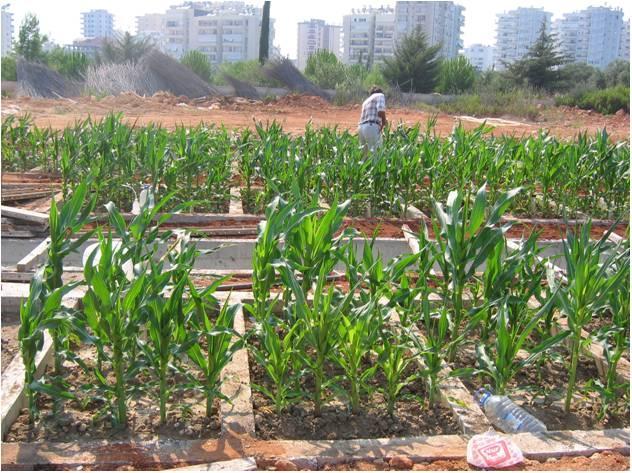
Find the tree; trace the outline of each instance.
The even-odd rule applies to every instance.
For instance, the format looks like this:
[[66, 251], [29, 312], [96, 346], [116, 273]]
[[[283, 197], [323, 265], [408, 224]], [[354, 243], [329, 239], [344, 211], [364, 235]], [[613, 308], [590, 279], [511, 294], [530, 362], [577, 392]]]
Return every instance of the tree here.
[[473, 87], [476, 76], [475, 69], [466, 57], [462, 56], [457, 56], [456, 58], [444, 60], [441, 65], [439, 79], [439, 84], [438, 89], [441, 93], [450, 94], [460, 94], [469, 91]]
[[61, 47], [57, 46], [47, 55], [47, 62], [50, 67], [66, 77], [73, 79], [81, 79], [84, 75], [91, 61], [89, 57], [83, 53], [79, 52], [70, 52], [65, 50]]
[[605, 87], [614, 87], [618, 85], [622, 85], [626, 87], [630, 87], [630, 64], [628, 61], [620, 60], [616, 60], [609, 64], [604, 71]]
[[17, 81], [16, 65], [16, 61], [15, 56], [9, 55], [1, 58], [1, 64], [0, 68], [1, 74], [1, 80], [6, 81]]
[[43, 49], [43, 45], [48, 39], [46, 35], [41, 35], [39, 29], [39, 20], [34, 14], [28, 13], [25, 17], [19, 29], [18, 40], [15, 46], [15, 50], [18, 55], [29, 61], [41, 61], [45, 59], [45, 53]]
[[211, 65], [206, 55], [199, 51], [195, 50], [190, 50], [181, 58], [180, 62], [186, 66], [202, 79], [207, 82], [209, 82], [211, 77], [212, 69]]
[[318, 50], [309, 56], [304, 73], [306, 77], [322, 88], [327, 89], [334, 89], [338, 83], [342, 82], [345, 78], [345, 67], [338, 59], [333, 52], [326, 50]]
[[123, 36], [115, 40], [105, 40], [101, 53], [98, 57], [98, 62], [120, 63], [124, 63], [128, 62], [135, 63], [146, 53], [154, 47], [150, 37], [144, 37], [132, 36], [128, 31]]
[[505, 64], [508, 68], [508, 74], [518, 83], [524, 83], [537, 89], [548, 91], [552, 91], [558, 88], [564, 78], [560, 68], [569, 61], [564, 56], [557, 52], [557, 47], [555, 35], [546, 33], [546, 25], [543, 21], [538, 39], [531, 47], [523, 58], [511, 64]]
[[268, 0], [264, 2], [262, 17], [262, 22], [260, 39], [259, 52], [259, 61], [262, 66], [269, 57], [269, 44], [270, 22], [270, 3], [272, 3]]
[[383, 72], [384, 76], [389, 83], [400, 86], [404, 90], [410, 90], [420, 93], [432, 92], [436, 85], [440, 67], [440, 61], [438, 55], [441, 45], [428, 46], [425, 34], [418, 27], [414, 32], [403, 37], [401, 41], [396, 47], [393, 58], [384, 60], [385, 64]]

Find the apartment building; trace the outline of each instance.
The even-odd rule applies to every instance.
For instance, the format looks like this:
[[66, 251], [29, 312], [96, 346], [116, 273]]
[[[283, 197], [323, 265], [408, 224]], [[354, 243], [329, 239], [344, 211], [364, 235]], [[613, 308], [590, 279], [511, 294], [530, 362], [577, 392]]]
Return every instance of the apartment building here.
[[332, 52], [340, 59], [341, 57], [341, 26], [332, 25], [326, 24], [324, 20], [312, 19], [311, 20], [298, 23], [297, 60], [297, 66], [300, 70], [304, 70], [306, 66], [308, 58], [314, 53], [319, 50], [326, 50]]
[[160, 50], [164, 50], [165, 44], [165, 14], [153, 13], [136, 17], [136, 33], [138, 36], [151, 38], [154, 45]]
[[396, 41], [403, 36], [411, 33], [419, 28], [425, 33], [429, 45], [442, 44], [440, 55], [445, 58], [451, 58], [456, 57], [463, 46], [461, 38], [461, 32], [464, 22], [464, 7], [449, 1], [398, 1], [395, 6], [396, 28]]
[[502, 13], [497, 15], [497, 19], [495, 67], [499, 70], [505, 69], [504, 63], [511, 63], [522, 58], [528, 51], [538, 38], [543, 23], [547, 32], [551, 32], [551, 21], [552, 13], [545, 11], [541, 8], [519, 8], [511, 11]]
[[619, 53], [622, 31], [625, 27], [622, 10], [606, 7], [590, 7], [584, 10], [568, 13], [554, 23], [553, 30], [557, 36], [561, 52], [567, 56], [572, 62], [581, 62], [602, 69], [619, 57]]
[[463, 54], [476, 69], [480, 71], [486, 71], [494, 68], [494, 47], [492, 46], [480, 44], [472, 44], [464, 49]]
[[621, 33], [620, 41], [619, 46], [619, 58], [626, 61], [630, 61], [630, 19], [628, 19], [627, 22], [624, 22]]
[[[212, 64], [258, 59], [262, 17], [262, 8], [251, 6], [239, 1], [230, 2], [187, 2], [181, 5], [172, 7], [163, 14], [147, 15], [137, 18], [137, 34], [154, 37], [161, 50], [179, 59], [189, 50], [197, 50], [204, 53]], [[274, 27], [274, 20], [270, 19], [269, 51], [273, 51]]]
[[343, 62], [347, 64], [361, 63], [371, 65], [383, 62], [384, 58], [393, 57], [394, 47], [395, 25], [395, 10], [390, 7], [371, 8], [354, 9], [351, 14], [343, 16]]
[[2, 16], [1, 21], [1, 56], [5, 57], [4, 56], [8, 54], [12, 51], [13, 35], [13, 13], [8, 11], [8, 5], [3, 5], [1, 12]]
[[110, 38], [114, 37], [114, 16], [106, 10], [102, 9], [92, 10], [86, 12], [82, 12], [81, 16], [82, 37], [86, 38]]

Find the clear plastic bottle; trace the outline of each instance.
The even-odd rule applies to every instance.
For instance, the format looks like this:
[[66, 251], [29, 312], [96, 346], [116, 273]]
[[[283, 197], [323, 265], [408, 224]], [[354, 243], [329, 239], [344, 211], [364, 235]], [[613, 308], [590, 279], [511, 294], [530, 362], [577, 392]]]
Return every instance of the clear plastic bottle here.
[[506, 396], [500, 395], [494, 395], [484, 389], [480, 389], [477, 394], [479, 404], [488, 418], [494, 426], [506, 433], [537, 432], [543, 432], [547, 431], [546, 426], [539, 420], [514, 403], [511, 399]]

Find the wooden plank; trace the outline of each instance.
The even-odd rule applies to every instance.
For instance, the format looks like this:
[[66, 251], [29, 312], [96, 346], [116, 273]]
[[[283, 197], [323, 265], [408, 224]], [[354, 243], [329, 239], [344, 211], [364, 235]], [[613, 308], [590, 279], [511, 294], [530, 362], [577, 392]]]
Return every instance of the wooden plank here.
[[244, 214], [242, 201], [241, 196], [240, 189], [236, 187], [231, 187], [230, 191], [230, 195], [229, 214], [231, 215], [240, 216]]
[[[245, 347], [234, 353], [232, 360], [224, 369], [222, 373], [223, 382], [220, 390], [231, 402], [222, 400], [220, 404], [220, 412], [222, 436], [243, 435], [255, 435], [255, 423], [252, 403], [247, 349]], [[243, 308], [239, 307], [234, 322], [234, 329], [242, 337], [245, 333], [245, 323], [243, 313]], [[231, 297], [228, 303], [241, 303], [239, 298]]]
[[0, 206], [0, 211], [3, 217], [13, 218], [14, 219], [38, 224], [46, 227], [48, 226], [49, 216], [43, 213], [26, 210], [8, 206]]
[[40, 243], [36, 247], [17, 263], [16, 267], [18, 272], [22, 272], [29, 271], [33, 269], [39, 264], [46, 259], [46, 253], [49, 247], [51, 241], [50, 237], [45, 239]]

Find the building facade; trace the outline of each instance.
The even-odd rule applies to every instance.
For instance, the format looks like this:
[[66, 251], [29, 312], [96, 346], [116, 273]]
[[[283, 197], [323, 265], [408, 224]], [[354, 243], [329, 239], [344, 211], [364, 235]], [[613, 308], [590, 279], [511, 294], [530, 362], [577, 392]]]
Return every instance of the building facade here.
[[480, 44], [473, 44], [464, 49], [463, 54], [476, 69], [480, 71], [486, 71], [494, 68], [494, 47], [492, 46]]
[[552, 13], [545, 11], [541, 8], [519, 8], [514, 10], [497, 15], [496, 43], [495, 48], [496, 53], [494, 62], [496, 69], [501, 70], [505, 69], [505, 63], [512, 63], [524, 57], [524, 56], [535, 42], [539, 35], [543, 24], [547, 32], [551, 32], [551, 21]]
[[351, 14], [343, 16], [343, 52], [342, 56], [344, 64], [352, 64], [359, 63], [372, 65], [382, 63], [385, 58], [394, 56], [395, 16], [394, 9], [386, 7], [370, 8], [354, 9]]
[[625, 26], [622, 10], [605, 7], [590, 7], [584, 10], [566, 14], [555, 22], [553, 29], [557, 36], [561, 51], [572, 62], [584, 63], [602, 69], [620, 56], [621, 38], [622, 32]]
[[1, 23], [1, 56], [4, 57], [12, 51], [13, 45], [13, 13], [9, 12], [7, 8], [8, 4], [2, 7], [1, 14], [2, 14]]
[[297, 66], [301, 71], [305, 69], [309, 57], [318, 50], [326, 50], [335, 54], [338, 59], [341, 59], [341, 27], [339, 26], [326, 24], [324, 20], [312, 19], [313, 20], [298, 23], [297, 60]]
[[404, 35], [412, 33], [418, 28], [425, 33], [429, 46], [441, 44], [440, 56], [447, 58], [455, 58], [463, 46], [461, 38], [461, 32], [464, 22], [464, 7], [449, 1], [398, 1], [395, 6], [396, 28], [396, 41]]
[[[247, 5], [243, 2], [235, 1], [231, 2], [187, 2], [182, 5], [171, 7], [165, 14], [140, 17], [137, 20], [137, 34], [153, 37], [162, 51], [179, 59], [188, 51], [195, 50], [204, 53], [212, 64], [258, 59], [262, 17], [262, 9]], [[269, 50], [273, 52], [274, 22], [271, 18], [270, 23]]]
[[630, 62], [630, 18], [623, 24], [619, 46], [619, 59], [624, 60]]
[[81, 18], [82, 34], [84, 38], [110, 38], [114, 37], [114, 16], [106, 10], [100, 9], [81, 13]]

